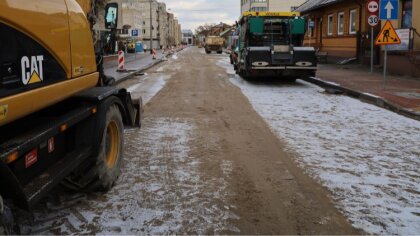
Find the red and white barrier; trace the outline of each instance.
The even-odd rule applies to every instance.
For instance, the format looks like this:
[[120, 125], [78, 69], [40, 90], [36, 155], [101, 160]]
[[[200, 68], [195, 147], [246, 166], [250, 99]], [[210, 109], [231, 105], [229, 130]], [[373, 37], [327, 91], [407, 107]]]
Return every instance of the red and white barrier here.
[[125, 64], [125, 60], [124, 56], [125, 56], [123, 51], [119, 51], [118, 56], [118, 68], [117, 72], [124, 72], [126, 71]]

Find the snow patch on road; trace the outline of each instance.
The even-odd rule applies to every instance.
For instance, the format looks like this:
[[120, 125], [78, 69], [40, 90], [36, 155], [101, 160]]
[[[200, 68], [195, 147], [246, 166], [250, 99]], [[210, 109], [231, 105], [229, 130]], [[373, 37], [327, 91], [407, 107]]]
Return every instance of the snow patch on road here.
[[70, 196], [64, 194], [62, 199], [58, 204], [51, 200], [46, 201], [46, 206], [42, 205], [33, 211], [33, 215], [21, 223], [24, 234], [77, 234], [131, 235], [196, 234], [240, 233], [231, 221], [239, 219], [232, 211], [235, 207], [229, 204], [228, 197], [228, 182], [233, 168], [231, 162], [225, 161], [219, 164], [222, 175], [217, 177], [211, 176], [206, 176], [202, 169], [203, 159], [190, 148], [196, 142], [193, 138], [196, 128], [192, 121], [188, 120], [172, 118], [157, 118], [153, 117], [144, 119], [142, 130], [132, 129], [126, 131], [125, 158], [120, 178], [114, 188], [105, 194], [100, 193], [91, 195], [81, 194]]
[[[409, 119], [384, 109], [344, 96], [326, 95], [321, 88], [299, 80], [294, 84], [284, 84], [273, 82], [250, 83], [232, 75], [230, 81], [241, 89], [258, 113], [264, 118], [275, 133], [287, 143], [289, 151], [297, 154], [296, 161], [313, 177], [330, 190], [340, 209], [347, 216], [354, 226], [374, 234], [418, 234], [420, 230], [420, 122]], [[220, 60], [219, 65], [227, 69], [228, 74], [233, 74], [228, 59]]]
[[216, 64], [220, 67], [224, 68], [229, 75], [235, 75], [236, 73], [233, 67], [233, 65], [232, 65], [227, 61], [230, 59], [226, 59], [226, 58], [222, 60], [219, 60]]
[[145, 104], [149, 102], [166, 84], [166, 83], [171, 77], [170, 75], [164, 74], [158, 74], [157, 76], [153, 75], [149, 76], [139, 79], [139, 82], [127, 88], [127, 91], [133, 94], [133, 97], [137, 97], [134, 95], [139, 94], [143, 99], [143, 103]]
[[172, 57], [173, 60], [178, 60], [178, 58], [177, 54], [173, 54]]
[[163, 72], [164, 70], [164, 66], [159, 67], [156, 71], [157, 72]]

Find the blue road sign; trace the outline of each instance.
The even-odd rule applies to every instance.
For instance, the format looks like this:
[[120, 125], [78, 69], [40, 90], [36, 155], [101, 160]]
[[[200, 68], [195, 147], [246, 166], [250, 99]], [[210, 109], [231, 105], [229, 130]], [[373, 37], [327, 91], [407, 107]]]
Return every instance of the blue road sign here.
[[380, 0], [380, 19], [383, 20], [394, 20], [398, 19], [399, 5], [399, 1], [397, 0]]
[[132, 30], [131, 32], [133, 37], [137, 37], [138, 35], [138, 30], [134, 29], [136, 30]]
[[309, 28], [314, 29], [315, 27], [315, 22], [313, 21], [309, 21]]

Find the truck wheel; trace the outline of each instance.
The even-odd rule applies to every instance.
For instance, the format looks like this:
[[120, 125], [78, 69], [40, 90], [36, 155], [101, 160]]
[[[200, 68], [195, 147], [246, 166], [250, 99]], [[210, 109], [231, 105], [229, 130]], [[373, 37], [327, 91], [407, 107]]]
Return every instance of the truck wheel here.
[[207, 55], [208, 54], [212, 53], [210, 51], [206, 51]]
[[218, 51], [217, 54], [222, 54], [223, 51]]
[[0, 235], [11, 235], [14, 233], [13, 230], [13, 215], [11, 210], [6, 206], [5, 206], [2, 198], [0, 195]]
[[99, 149], [99, 154], [95, 157], [96, 161], [92, 167], [86, 172], [82, 173], [72, 174], [63, 181], [63, 186], [73, 191], [82, 191], [86, 192], [95, 191], [107, 191], [113, 187], [120, 174], [123, 156], [123, 152], [124, 140], [123, 136], [124, 132], [124, 128], [120, 111], [117, 105], [115, 104], [109, 107], [106, 113], [105, 120], [105, 124], [102, 136], [102, 140]]
[[99, 190], [108, 190], [114, 185], [120, 174], [122, 161], [124, 140], [123, 138], [124, 128], [120, 111], [116, 105], [112, 105], [109, 109], [106, 116], [106, 127], [103, 133], [102, 141], [100, 147], [100, 152], [97, 158], [98, 178], [99, 176], [98, 185]]

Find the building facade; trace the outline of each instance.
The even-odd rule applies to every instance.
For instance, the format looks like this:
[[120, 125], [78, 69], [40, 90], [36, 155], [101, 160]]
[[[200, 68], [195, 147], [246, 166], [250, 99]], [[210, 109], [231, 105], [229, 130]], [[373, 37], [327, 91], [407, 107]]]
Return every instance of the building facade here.
[[141, 17], [141, 12], [138, 3], [133, 2], [129, 1], [131, 2], [123, 2], [122, 5], [122, 25], [123, 23], [121, 35], [126, 35], [129, 37], [131, 37], [136, 41], [142, 40], [143, 35], [142, 34], [143, 25], [143, 21]]
[[[297, 11], [301, 12], [307, 20], [308, 27], [305, 36], [304, 44], [307, 46], [312, 46], [320, 51], [327, 52], [329, 56], [345, 58], [356, 58], [362, 63], [368, 64], [371, 59], [371, 46], [374, 50], [373, 60], [375, 64], [382, 64], [383, 52], [383, 47], [378, 47], [371, 44], [371, 28], [368, 23], [368, 17], [370, 14], [367, 9], [368, 0], [356, 0], [352, 1], [340, 0], [309, 0], [299, 7]], [[415, 13], [420, 13], [420, 1], [408, 0], [399, 0], [399, 9], [398, 20], [391, 21], [395, 29], [401, 32], [407, 32], [400, 36], [405, 39], [404, 44], [394, 50], [390, 50], [388, 67], [391, 73], [409, 75], [420, 76], [420, 62], [416, 61], [417, 55], [420, 55], [420, 34], [415, 30], [420, 28], [420, 15]], [[383, 20], [377, 27], [373, 27], [374, 39], [378, 35], [384, 22]]]
[[175, 45], [180, 45], [182, 42], [182, 38], [181, 25], [179, 23], [178, 19], [175, 18], [174, 21], [174, 31]]
[[168, 46], [170, 47], [176, 45], [175, 40], [175, 23], [174, 14], [170, 13], [168, 13], [167, 16], [168, 30], [168, 34], [167, 38]]
[[185, 30], [181, 30], [182, 32], [182, 44], [190, 46], [194, 44], [193, 39], [193, 34], [192, 30], [186, 29]]
[[138, 5], [141, 12], [141, 17], [143, 21], [142, 31], [144, 48], [148, 50], [151, 48], [160, 48], [160, 36], [158, 31], [159, 21], [158, 22], [159, 16], [158, 17], [159, 10], [159, 3], [155, 0], [129, 0], [132, 1], [137, 1]]
[[293, 11], [298, 7], [306, 1], [304, 0], [240, 0], [241, 2], [241, 15], [245, 12], [271, 11], [276, 12], [286, 12]]
[[181, 26], [175, 18], [174, 14], [167, 12], [166, 4], [155, 0], [112, 0], [119, 5], [118, 12], [118, 26], [116, 32], [116, 37], [113, 38], [114, 43], [109, 43], [111, 32], [110, 30], [105, 29], [104, 16], [105, 9], [98, 9], [99, 13], [98, 21], [94, 27], [95, 33], [102, 44], [100, 46], [106, 54], [111, 54], [116, 53], [118, 49], [117, 45], [124, 41], [129, 37], [135, 41], [142, 41], [145, 50], [149, 50], [152, 48], [165, 48], [172, 46], [179, 45], [182, 39]]
[[158, 3], [158, 15], [157, 13], [158, 19], [157, 18], [158, 24], [158, 29], [157, 27], [158, 32], [159, 44], [161, 49], [166, 48], [167, 48], [168, 45], [167, 36], [169, 32], [169, 29], [167, 17], [166, 4], [164, 3]]

